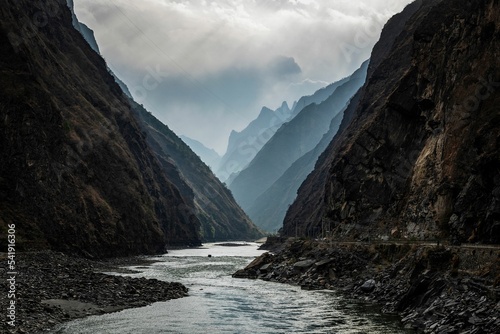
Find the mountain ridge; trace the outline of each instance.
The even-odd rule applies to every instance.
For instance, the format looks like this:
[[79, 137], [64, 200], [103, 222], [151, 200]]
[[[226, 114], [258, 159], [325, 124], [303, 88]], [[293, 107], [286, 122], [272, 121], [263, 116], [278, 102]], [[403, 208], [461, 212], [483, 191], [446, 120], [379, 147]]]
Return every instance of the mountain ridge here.
[[[24, 0], [7, 4], [0, 9], [1, 68], [0, 99], [0, 233], [3, 245], [6, 241], [7, 225], [16, 224], [18, 250], [50, 249], [88, 257], [104, 257], [162, 253], [169, 246], [198, 246], [202, 240], [248, 239], [261, 234], [237, 205], [228, 190], [224, 188], [186, 144], [162, 124], [155, 128], [169, 134], [156, 142], [140, 117], [141, 113], [150, 114], [125, 95], [103, 59], [87, 40], [93, 38], [90, 28], [85, 36], [75, 26], [74, 16], [64, 0], [51, 0], [30, 5]], [[185, 177], [189, 170], [180, 170], [178, 164], [190, 165], [204, 176], [210, 194], [191, 188], [192, 182]], [[44, 12], [49, 19], [28, 34], [24, 29], [31, 18]], [[177, 147], [165, 153], [168, 140]], [[184, 163], [171, 157], [176, 154], [182, 156]]]
[[[3, 78], [0, 89], [2, 104], [0, 130], [0, 180], [2, 192], [0, 199], [0, 230], [3, 236], [7, 224], [15, 224], [17, 228], [16, 240], [20, 250], [46, 248], [92, 257], [126, 255], [163, 252], [167, 244], [197, 245], [201, 243], [198, 236], [199, 222], [195, 216], [183, 214], [182, 207], [185, 203], [178, 190], [163, 174], [140, 129], [122, 92], [108, 71], [104, 60], [90, 48], [79, 32], [74, 29], [71, 15], [65, 1], [52, 1], [45, 4], [29, 4], [24, 1], [12, 2], [0, 9], [1, 23], [0, 30]], [[45, 5], [57, 11], [44, 26], [38, 27], [33, 36], [16, 40], [13, 32], [23, 32], [21, 24], [43, 10]]]
[[[147, 136], [147, 140], [165, 172], [179, 190], [188, 205], [182, 208], [184, 215], [193, 214], [201, 221], [200, 237], [204, 241], [239, 240], [250, 240], [260, 238], [262, 234], [252, 223], [244, 212], [239, 208], [231, 194], [219, 180], [213, 175], [212, 170], [200, 158], [189, 145], [182, 141], [182, 136], [178, 136], [142, 106], [134, 101], [127, 87], [108, 67], [109, 72], [127, 96], [133, 112]], [[79, 27], [83, 25], [86, 32], [82, 34], [92, 48], [98, 53], [98, 47], [92, 31], [78, 20], [69, 1], [68, 3], [73, 14], [73, 25]], [[194, 146], [203, 144], [190, 141]], [[200, 149], [204, 152], [203, 145]]]
[[191, 138], [184, 135], [180, 135], [179, 138], [183, 140], [193, 151], [195, 153], [199, 156], [202, 161], [206, 164], [214, 171], [216, 170], [220, 162], [221, 156], [213, 149], [207, 147], [199, 141]]
[[283, 102], [280, 107], [273, 111], [267, 107], [263, 107], [256, 118], [249, 123], [244, 129], [239, 132], [233, 130], [230, 134], [228, 141], [228, 146], [226, 152], [222, 157], [216, 173], [221, 180], [229, 183], [235, 175], [245, 168], [262, 147], [272, 136], [281, 125], [290, 119], [291, 113], [287, 103]]

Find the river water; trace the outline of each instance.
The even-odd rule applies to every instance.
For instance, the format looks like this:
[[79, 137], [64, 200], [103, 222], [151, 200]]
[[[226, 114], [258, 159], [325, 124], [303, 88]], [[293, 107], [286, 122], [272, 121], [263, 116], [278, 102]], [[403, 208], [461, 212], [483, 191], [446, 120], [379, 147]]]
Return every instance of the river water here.
[[146, 307], [124, 310], [120, 312], [90, 317], [70, 322], [59, 326], [53, 333], [81, 334], [85, 333], [126, 334], [146, 333], [150, 334], [163, 333], [209, 334], [230, 333], [355, 333], [359, 334], [364, 333], [406, 333], [399, 325], [398, 320], [381, 314], [372, 306], [342, 299], [333, 291], [304, 291], [298, 287], [259, 280], [233, 279], [230, 274], [244, 267], [263, 251], [257, 250], [258, 244], [249, 244], [245, 246], [231, 247], [214, 244], [206, 244], [202, 248], [178, 250], [172, 250], [167, 254], [153, 258], [156, 262], [147, 266], [127, 267], [139, 272], [126, 276], [154, 278], [161, 280], [181, 282], [189, 288], [189, 297], [163, 302], [155, 303]]

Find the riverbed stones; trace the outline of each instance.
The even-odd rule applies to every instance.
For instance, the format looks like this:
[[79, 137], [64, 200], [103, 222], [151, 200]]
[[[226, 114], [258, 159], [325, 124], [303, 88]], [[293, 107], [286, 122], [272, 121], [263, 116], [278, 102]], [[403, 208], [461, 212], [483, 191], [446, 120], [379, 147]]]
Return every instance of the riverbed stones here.
[[[451, 247], [427, 245], [415, 246], [406, 245], [334, 244], [302, 239], [293, 239], [285, 242], [279, 251], [272, 255], [267, 253], [254, 261], [254, 265], [239, 271], [240, 277], [245, 277], [247, 269], [254, 279], [260, 277], [272, 281], [297, 285], [307, 290], [332, 289], [348, 298], [357, 298], [379, 304], [386, 313], [398, 313], [401, 317], [403, 327], [426, 333], [500, 333], [500, 279], [500, 257], [488, 251], [483, 259], [471, 270], [466, 261], [461, 261], [457, 267], [454, 261], [460, 254], [465, 260], [470, 252], [462, 251], [455, 246]], [[256, 263], [261, 267], [265, 264], [266, 272], [264, 277], [255, 268]]]
[[[99, 271], [115, 272], [119, 270], [119, 266], [139, 264], [145, 260], [138, 258], [116, 259], [104, 262], [92, 261], [81, 258], [76, 258], [55, 252], [45, 251], [33, 253], [20, 253], [16, 255], [17, 272], [16, 315], [16, 328], [10, 328], [4, 320], [0, 326], [0, 333], [40, 333], [60, 323], [89, 315], [95, 315], [117, 311], [128, 308], [145, 306], [154, 302], [178, 298], [187, 296], [188, 289], [183, 284], [160, 281], [153, 279], [124, 277], [105, 274]], [[5, 277], [7, 261], [0, 261], [0, 276]]]
[[301, 269], [305, 269], [311, 267], [316, 261], [313, 259], [309, 260], [305, 260], [299, 261], [293, 264], [293, 267], [296, 268]]
[[375, 280], [371, 279], [362, 284], [360, 288], [362, 292], [368, 293], [372, 292], [375, 288], [376, 284]]

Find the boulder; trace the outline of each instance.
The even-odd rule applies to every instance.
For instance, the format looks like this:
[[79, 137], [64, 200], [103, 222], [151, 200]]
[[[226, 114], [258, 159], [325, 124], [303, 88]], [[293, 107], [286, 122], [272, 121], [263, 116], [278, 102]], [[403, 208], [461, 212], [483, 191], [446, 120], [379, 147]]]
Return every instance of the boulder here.
[[293, 264], [293, 267], [299, 269], [303, 269], [311, 267], [316, 261], [311, 259], [307, 260], [299, 261]]
[[369, 280], [367, 280], [360, 288], [363, 292], [368, 293], [372, 292], [375, 288], [376, 283], [375, 280], [371, 279]]

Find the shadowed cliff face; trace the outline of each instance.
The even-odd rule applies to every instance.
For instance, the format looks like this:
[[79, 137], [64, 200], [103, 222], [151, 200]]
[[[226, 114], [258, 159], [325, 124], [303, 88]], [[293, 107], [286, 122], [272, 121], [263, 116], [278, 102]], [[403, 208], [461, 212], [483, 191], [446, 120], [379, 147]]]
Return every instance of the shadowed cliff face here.
[[139, 105], [132, 101], [134, 113], [140, 121], [142, 127], [147, 134], [147, 141], [160, 162], [167, 176], [178, 188], [184, 198], [189, 199], [189, 211], [198, 218], [201, 223], [200, 236], [203, 241], [238, 240], [254, 240], [263, 236], [262, 232], [254, 225], [243, 211], [236, 203], [230, 191], [217, 179], [208, 166], [203, 163], [188, 146], [177, 137], [170, 129]]
[[500, 101], [500, 25], [500, 7], [497, 0], [466, 2], [455, 0], [423, 1], [412, 5], [386, 24], [379, 43], [374, 49], [367, 82], [359, 95], [359, 103], [349, 106], [341, 129], [319, 161], [315, 170], [300, 188], [297, 200], [290, 208], [285, 219], [283, 232], [287, 235], [305, 234], [308, 229], [320, 232], [322, 227], [339, 237], [370, 238], [376, 237], [441, 238], [447, 237], [464, 242], [500, 242], [500, 112], [498, 108]]
[[[187, 206], [181, 205], [183, 216], [195, 215], [201, 223], [199, 234], [202, 241], [216, 241], [233, 239], [240, 240], [254, 240], [262, 237], [262, 232], [257, 229], [240, 207], [236, 203], [230, 192], [214, 175], [210, 169], [176, 134], [140, 105], [133, 101], [126, 85], [107, 68], [125, 94], [130, 97], [129, 101], [132, 111], [145, 135], [150, 148], [159, 162], [167, 178], [174, 186], [178, 188]], [[94, 38], [93, 31], [79, 21], [73, 13], [73, 24], [82, 34], [94, 51], [98, 52], [97, 42]], [[71, 12], [74, 13], [72, 0], [68, 2]]]
[[25, 1], [7, 1], [0, 10], [0, 233], [6, 233], [6, 224], [16, 224], [17, 244], [25, 249], [49, 247], [53, 249], [90, 256], [107, 256], [162, 252], [166, 244], [199, 244], [198, 234], [200, 223], [190, 210], [178, 190], [167, 178], [146, 142], [145, 136], [131, 113], [129, 103], [107, 70], [104, 60], [92, 50], [72, 25], [70, 12], [65, 1], [54, 0], [34, 3]]

